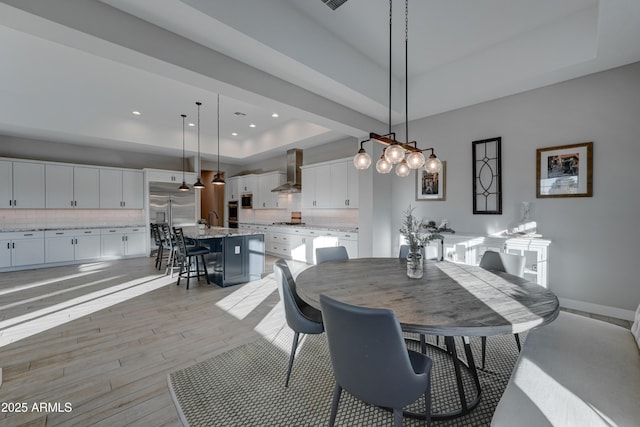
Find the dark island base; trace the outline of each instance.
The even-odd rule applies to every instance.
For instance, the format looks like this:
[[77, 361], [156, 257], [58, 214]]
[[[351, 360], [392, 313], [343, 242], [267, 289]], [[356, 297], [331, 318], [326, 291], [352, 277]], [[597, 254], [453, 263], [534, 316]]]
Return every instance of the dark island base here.
[[264, 234], [244, 235], [204, 238], [199, 238], [199, 245], [209, 248], [210, 252], [205, 258], [210, 280], [220, 286], [224, 287], [261, 279], [265, 269], [264, 244]]

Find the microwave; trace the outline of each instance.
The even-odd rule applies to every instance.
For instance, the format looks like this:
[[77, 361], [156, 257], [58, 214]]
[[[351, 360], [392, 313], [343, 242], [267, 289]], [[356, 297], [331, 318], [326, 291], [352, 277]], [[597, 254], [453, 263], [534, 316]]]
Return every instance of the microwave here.
[[246, 209], [252, 209], [252, 195], [251, 193], [241, 194], [241, 208]]

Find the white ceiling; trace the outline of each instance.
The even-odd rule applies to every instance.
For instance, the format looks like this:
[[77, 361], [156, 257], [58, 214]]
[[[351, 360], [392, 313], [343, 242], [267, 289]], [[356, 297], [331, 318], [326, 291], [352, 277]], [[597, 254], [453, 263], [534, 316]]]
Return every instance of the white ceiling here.
[[[59, 0], [55, 2], [8, 0], [0, 2], [0, 133], [49, 140], [113, 147], [119, 149], [182, 155], [181, 113], [187, 114], [189, 122], [196, 123], [196, 101], [203, 102], [201, 113], [201, 148], [204, 158], [214, 159], [217, 152], [216, 97], [220, 92], [220, 149], [223, 163], [246, 164], [279, 154], [294, 146], [302, 148], [351, 136], [361, 138], [371, 131], [386, 133], [388, 109], [388, 42], [389, 2], [382, 0], [350, 0], [333, 12], [320, 0]], [[640, 60], [640, 0], [415, 0], [409, 3], [409, 119], [416, 119], [593, 73]], [[398, 0], [393, 5], [393, 124], [404, 121], [404, 39], [405, 3]], [[196, 127], [186, 127], [187, 152], [197, 151]], [[131, 115], [132, 110], [142, 111], [142, 116]]]

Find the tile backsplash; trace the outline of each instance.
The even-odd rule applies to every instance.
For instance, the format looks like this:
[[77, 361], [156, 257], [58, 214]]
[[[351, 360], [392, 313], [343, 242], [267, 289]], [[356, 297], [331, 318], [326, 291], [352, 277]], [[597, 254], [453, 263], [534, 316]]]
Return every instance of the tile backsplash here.
[[80, 209], [76, 210], [68, 209], [1, 209], [0, 214], [0, 230], [7, 231], [27, 229], [61, 228], [75, 227], [79, 228], [88, 227], [142, 225], [145, 221], [143, 209], [100, 209], [90, 210]]

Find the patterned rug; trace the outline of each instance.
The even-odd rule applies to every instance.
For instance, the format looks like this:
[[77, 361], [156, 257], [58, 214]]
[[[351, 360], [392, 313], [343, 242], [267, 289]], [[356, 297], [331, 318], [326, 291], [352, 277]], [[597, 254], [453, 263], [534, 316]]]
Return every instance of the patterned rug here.
[[[278, 338], [270, 341], [263, 339], [238, 347], [215, 357], [169, 375], [168, 382], [177, 409], [184, 424], [193, 427], [204, 426], [327, 426], [329, 420], [334, 381], [325, 334], [306, 336], [298, 351], [288, 389], [284, 385], [292, 336], [288, 334], [281, 334]], [[513, 336], [508, 335], [488, 338], [486, 370], [478, 370], [482, 389], [480, 404], [466, 416], [451, 420], [431, 422], [433, 426], [489, 426], [493, 413], [507, 383], [517, 357], [517, 350]], [[432, 413], [450, 412], [459, 402], [452, 361], [445, 352], [430, 348], [428, 354], [434, 360], [432, 375]], [[364, 404], [343, 391], [336, 422], [340, 426], [385, 426], [394, 425], [391, 413], [376, 407]], [[463, 379], [468, 401], [476, 391], [471, 376], [465, 373]], [[480, 362], [480, 338], [472, 338], [471, 343], [476, 364]], [[404, 426], [425, 426], [424, 421], [404, 418]], [[419, 400], [408, 408], [418, 411], [425, 409]], [[464, 360], [464, 352], [457, 338], [458, 353]]]

